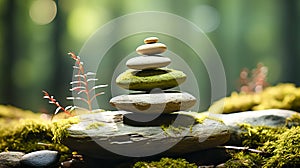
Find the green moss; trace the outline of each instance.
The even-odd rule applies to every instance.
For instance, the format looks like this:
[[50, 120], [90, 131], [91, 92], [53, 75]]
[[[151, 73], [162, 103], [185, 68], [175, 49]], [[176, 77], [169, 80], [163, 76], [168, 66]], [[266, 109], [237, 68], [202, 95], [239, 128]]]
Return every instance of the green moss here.
[[186, 134], [187, 132], [192, 133], [193, 129], [193, 125], [191, 123], [191, 125], [187, 127], [181, 126], [176, 126], [176, 127], [172, 125], [161, 125], [161, 129], [163, 130], [166, 135], [173, 137], [176, 136], [174, 137], [178, 136], [182, 136], [182, 133]]
[[262, 167], [263, 157], [256, 153], [249, 153], [245, 152], [241, 151], [243, 152], [229, 152], [232, 156], [232, 158], [228, 161], [225, 163], [225, 167], [232, 168], [260, 168]]
[[300, 126], [300, 114], [297, 113], [295, 114], [290, 117], [286, 119], [286, 125], [285, 123], [286, 127], [290, 127], [289, 128], [293, 126]]
[[187, 162], [185, 159], [177, 158], [179, 159], [165, 158], [161, 158], [161, 160], [160, 161], [144, 162], [138, 162], [132, 167], [135, 168], [197, 168], [197, 166], [196, 164]]
[[183, 72], [171, 69], [163, 68], [159, 68], [161, 69], [139, 71], [133, 70], [130, 69], [121, 74], [117, 77], [116, 82], [119, 86], [126, 89], [135, 90], [150, 90], [154, 88], [157, 88], [166, 89], [175, 87], [184, 82], [186, 78], [186, 76]]
[[66, 154], [70, 152], [68, 147], [64, 146], [61, 142], [64, 138], [68, 136], [67, 129], [72, 124], [78, 123], [79, 119], [77, 117], [73, 117], [68, 119], [64, 119], [53, 121], [45, 120], [41, 118], [41, 113], [35, 113], [28, 111], [22, 110], [14, 107], [8, 106], [0, 106], [1, 119], [0, 122], [0, 152], [5, 151], [18, 151], [29, 152], [46, 149], [59, 151], [62, 155]]
[[85, 127], [87, 128], [84, 129], [88, 130], [93, 129], [98, 129], [98, 127], [104, 126], [104, 123], [102, 122], [94, 122], [92, 123]]
[[[0, 131], [0, 151], [7, 151], [5, 150], [11, 151], [15, 150], [18, 151], [29, 152], [37, 150], [48, 149], [52, 149], [64, 153], [68, 151], [67, 147], [61, 144], [60, 144], [63, 139], [68, 136], [66, 128], [67, 129], [70, 125], [78, 122], [77, 117], [53, 122], [48, 121], [36, 120], [29, 119], [20, 120], [18, 124], [14, 126], [10, 125], [11, 126], [1, 126]], [[50, 144], [48, 145], [40, 145], [42, 144]]]
[[264, 167], [276, 167], [274, 166], [281, 167], [299, 167], [300, 165], [300, 127], [293, 127], [289, 129], [288, 129], [281, 134], [277, 134], [277, 138], [279, 138], [275, 141], [272, 141], [266, 142], [262, 148], [267, 152], [272, 154], [272, 156], [265, 161]]
[[287, 109], [296, 111], [300, 111], [300, 88], [296, 88], [294, 84], [280, 84], [273, 87], [268, 87], [262, 92], [253, 94], [239, 93], [233, 92], [230, 97], [224, 98], [214, 103], [209, 109], [210, 112], [217, 113], [227, 113], [245, 111], [253, 110], [274, 109]]
[[285, 127], [277, 127], [279, 128], [272, 127], [258, 126], [242, 125], [241, 128], [246, 131], [240, 135], [243, 142], [243, 146], [245, 146], [259, 150], [265, 152], [262, 154], [246, 152], [230, 152], [233, 158], [226, 162], [226, 167], [231, 167], [235, 164], [235, 167], [262, 167], [266, 168], [271, 167], [300, 167], [300, 126], [292, 126], [291, 128]]

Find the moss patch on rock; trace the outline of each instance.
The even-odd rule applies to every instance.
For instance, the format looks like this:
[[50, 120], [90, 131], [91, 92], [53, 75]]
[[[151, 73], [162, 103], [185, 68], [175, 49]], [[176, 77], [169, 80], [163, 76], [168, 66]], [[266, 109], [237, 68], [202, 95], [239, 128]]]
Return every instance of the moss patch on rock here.
[[217, 121], [221, 123], [223, 123], [223, 120], [216, 117], [211, 116], [209, 113], [210, 112], [190, 112], [178, 111], [180, 112], [175, 112], [173, 113], [178, 114], [190, 116], [194, 118], [196, 123], [202, 124], [206, 118], [207, 119], [208, 119]]
[[224, 98], [214, 103], [209, 109], [210, 112], [215, 113], [227, 113], [245, 111], [255, 110], [274, 109], [285, 109], [289, 110], [300, 111], [300, 88], [295, 86], [294, 84], [278, 84], [277, 86], [269, 87], [260, 93], [249, 93], [251, 94], [233, 92], [230, 97]]
[[181, 71], [165, 68], [158, 68], [160, 69], [138, 71], [130, 69], [119, 75], [116, 80], [117, 85], [125, 89], [147, 91], [156, 88], [167, 89], [175, 87], [184, 82], [186, 78], [186, 75]]
[[99, 129], [97, 128], [105, 125], [105, 123], [103, 122], [94, 122], [92, 123], [87, 126], [86, 125], [86, 130], [97, 129]]

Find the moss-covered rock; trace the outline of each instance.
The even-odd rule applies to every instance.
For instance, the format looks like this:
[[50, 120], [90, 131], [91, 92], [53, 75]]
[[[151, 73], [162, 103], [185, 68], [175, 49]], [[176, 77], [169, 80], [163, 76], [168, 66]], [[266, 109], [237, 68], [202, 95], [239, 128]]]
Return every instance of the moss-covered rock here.
[[266, 168], [271, 167], [300, 167], [300, 126], [291, 126], [291, 123], [299, 125], [299, 115], [296, 115], [287, 120], [286, 126], [280, 127], [271, 127], [261, 126], [241, 125], [241, 128], [246, 131], [240, 135], [243, 141], [243, 145], [256, 150], [262, 151], [262, 153], [254, 153], [243, 151], [241, 152], [231, 151], [232, 159], [226, 162], [226, 167], [262, 167]]
[[297, 111], [300, 111], [300, 88], [296, 88], [294, 84], [279, 84], [279, 85], [271, 87], [266, 88], [265, 90], [260, 93], [239, 93], [233, 92], [230, 97], [224, 98], [214, 103], [209, 109], [210, 112], [215, 113], [227, 113], [245, 111], [257, 110], [270, 109], [285, 109]]
[[44, 121], [27, 119], [23, 120], [20, 120], [18, 124], [14, 126], [10, 125], [11, 126], [1, 126], [0, 131], [0, 151], [11, 150], [21, 151], [25, 152], [29, 152], [37, 150], [48, 149], [53, 150], [57, 150], [61, 152], [67, 152], [68, 148], [60, 144], [61, 140], [67, 136], [66, 129], [73, 123], [77, 123], [79, 119], [73, 118], [72, 119], [68, 119], [52, 122], [48, 122]]
[[119, 75], [116, 80], [117, 85], [125, 89], [147, 91], [156, 88], [167, 89], [175, 87], [184, 82], [186, 78], [186, 75], [181, 71], [165, 68], [159, 68], [161, 69], [147, 70], [139, 71], [130, 69]]
[[38, 150], [46, 149], [59, 151], [61, 154], [68, 153], [69, 149], [64, 145], [60, 143], [64, 138], [68, 136], [67, 129], [70, 125], [78, 122], [79, 120], [76, 116], [68, 119], [63, 119], [54, 121], [46, 120], [41, 118], [41, 113], [34, 113], [29, 111], [25, 111], [14, 107], [8, 106], [0, 106], [0, 113], [6, 114], [1, 116], [0, 125], [0, 152], [5, 151], [21, 151], [26, 153]]

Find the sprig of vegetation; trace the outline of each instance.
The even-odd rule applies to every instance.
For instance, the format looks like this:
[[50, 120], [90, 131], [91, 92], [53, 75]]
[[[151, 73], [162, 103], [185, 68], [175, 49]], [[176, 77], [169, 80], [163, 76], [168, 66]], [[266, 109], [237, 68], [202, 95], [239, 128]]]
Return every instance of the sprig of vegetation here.
[[95, 78], [96, 73], [91, 72], [85, 72], [84, 65], [79, 56], [76, 55], [72, 52], [68, 53], [73, 60], [75, 60], [75, 64], [72, 68], [77, 72], [74, 76], [74, 80], [75, 78], [76, 80], [70, 82], [70, 85], [72, 85], [71, 92], [75, 92], [76, 96], [68, 97], [67, 96], [67, 100], [78, 100], [83, 102], [87, 104], [87, 108], [74, 106], [67, 106], [65, 107], [61, 106], [59, 102], [52, 96], [46, 91], [43, 91], [44, 95], [43, 98], [48, 99], [50, 104], [54, 104], [57, 107], [52, 117], [53, 119], [53, 116], [61, 111], [65, 112], [67, 115], [71, 116], [71, 111], [72, 111], [77, 108], [83, 109], [88, 111], [92, 111], [92, 102], [96, 100], [97, 97], [104, 94], [104, 92], [100, 92], [93, 95], [93, 93], [96, 89], [101, 88], [107, 87], [109, 85], [98, 85], [91, 87], [93, 82], [97, 81], [99, 79]]
[[68, 115], [71, 116], [70, 110], [71, 112], [74, 108], [74, 106], [69, 106], [65, 107], [61, 106], [59, 102], [54, 98], [54, 96], [49, 95], [49, 93], [45, 91], [42, 91], [44, 94], [43, 98], [48, 99], [50, 104], [54, 104], [57, 107], [54, 113], [54, 115], [58, 113], [59, 111], [63, 111], [64, 112]]
[[239, 87], [239, 91], [243, 93], [258, 93], [264, 90], [268, 85], [267, 81], [266, 83], [268, 72], [268, 68], [261, 63], [258, 63], [256, 68], [252, 69], [251, 71], [251, 78], [249, 74], [250, 72], [247, 68], [242, 69], [242, 70], [240, 73]]
[[[93, 95], [92, 94], [96, 89], [101, 88], [107, 87], [109, 85], [98, 85], [91, 87], [90, 86], [91, 83], [97, 81], [98, 79], [94, 77], [96, 74], [92, 72], [85, 72], [84, 65], [83, 67], [83, 63], [80, 58], [80, 57], [75, 55], [75, 54], [71, 52], [67, 54], [69, 54], [74, 61], [75, 59], [75, 65], [73, 66], [74, 70], [77, 70], [77, 74], [74, 75], [75, 79], [76, 77], [78, 79], [69, 83], [73, 86], [72, 87], [70, 90], [72, 92], [74, 91], [78, 96], [71, 97], [67, 97], [68, 100], [79, 100], [84, 102], [87, 104], [88, 108], [87, 110], [92, 111], [92, 103], [96, 98], [97, 97], [103, 94], [104, 94], [104, 92], [100, 92]], [[83, 96], [80, 95], [84, 94], [83, 95]]]

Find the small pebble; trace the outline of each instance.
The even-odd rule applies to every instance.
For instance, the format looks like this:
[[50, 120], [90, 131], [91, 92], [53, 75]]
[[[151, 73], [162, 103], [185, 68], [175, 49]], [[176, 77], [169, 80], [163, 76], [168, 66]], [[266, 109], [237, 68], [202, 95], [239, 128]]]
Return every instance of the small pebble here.
[[145, 44], [138, 47], [137, 46], [136, 52], [141, 55], [153, 55], [162, 53], [166, 51], [167, 49], [166, 45], [161, 43], [153, 43], [149, 44]]
[[58, 152], [56, 151], [44, 150], [40, 150], [42, 151], [37, 151], [26, 154], [22, 157], [21, 161], [21, 165], [25, 167], [31, 167], [35, 168], [42, 167], [51, 167], [57, 164], [58, 164], [58, 162], [60, 157]]
[[145, 44], [157, 43], [159, 39], [156, 37], [147, 37], [149, 38], [145, 38], [144, 41]]
[[71, 160], [62, 162], [61, 165], [62, 168], [87, 168], [87, 166], [84, 161], [80, 160], [72, 159]]

